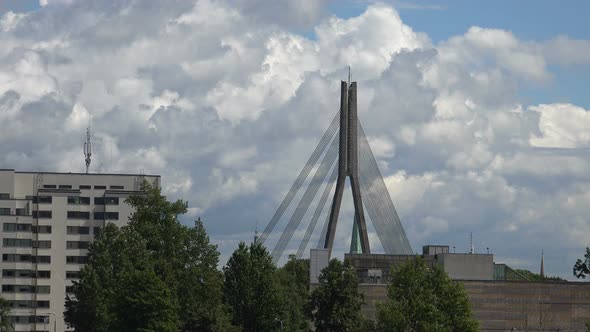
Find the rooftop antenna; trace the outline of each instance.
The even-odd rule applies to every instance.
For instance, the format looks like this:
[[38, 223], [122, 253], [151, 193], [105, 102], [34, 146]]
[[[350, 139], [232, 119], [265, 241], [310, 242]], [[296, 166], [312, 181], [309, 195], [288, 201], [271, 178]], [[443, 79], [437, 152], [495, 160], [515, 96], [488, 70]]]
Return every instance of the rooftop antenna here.
[[89, 167], [91, 163], [92, 148], [91, 144], [90, 125], [86, 128], [86, 141], [84, 144], [84, 150], [86, 169], [86, 173], [87, 175], [89, 171]]
[[474, 233], [470, 232], [470, 254], [474, 254], [473, 238], [473, 234]]
[[542, 250], [541, 260], [540, 273], [541, 278], [543, 279], [545, 278], [544, 265], [544, 251]]

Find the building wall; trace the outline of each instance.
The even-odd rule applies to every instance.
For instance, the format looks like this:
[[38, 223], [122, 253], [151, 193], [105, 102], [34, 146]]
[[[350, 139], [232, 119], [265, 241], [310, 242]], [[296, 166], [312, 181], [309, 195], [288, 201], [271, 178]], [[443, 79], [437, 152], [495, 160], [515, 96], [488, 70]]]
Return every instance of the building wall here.
[[[484, 281], [462, 280], [472, 306], [474, 316], [480, 323], [480, 330], [484, 332], [511, 331], [536, 331], [586, 331], [585, 322], [590, 320], [590, 283], [566, 282], [525, 282], [503, 281]], [[358, 287], [365, 296], [365, 303], [362, 309], [367, 317], [374, 320], [376, 312], [376, 304], [387, 299], [386, 284], [362, 284]]]
[[438, 255], [438, 262], [452, 279], [459, 280], [494, 280], [494, 270], [493, 255], [489, 254], [450, 253]]
[[[9, 192], [9, 198], [0, 199], [0, 207], [10, 207], [10, 215], [0, 215], [1, 248], [2, 260], [0, 264], [2, 271], [2, 297], [10, 301], [48, 301], [49, 307], [37, 307], [26, 302], [22, 302], [22, 307], [17, 305], [12, 311], [10, 315], [24, 317], [24, 321], [15, 324], [16, 331], [54, 331], [53, 326], [55, 321], [56, 331], [65, 331], [66, 327], [63, 318], [66, 289], [76, 278], [71, 274], [80, 270], [84, 263], [73, 261], [67, 257], [85, 257], [89, 251], [84, 248], [71, 248], [80, 242], [91, 242], [101, 226], [108, 222], [113, 222], [120, 226], [126, 224], [130, 215], [134, 210], [123, 201], [129, 194], [139, 189], [139, 185], [144, 179], [159, 187], [160, 176], [107, 174], [47, 173], [17, 172], [11, 170], [0, 170], [0, 194]], [[9, 255], [50, 256], [50, 262], [34, 263], [30, 261], [18, 262], [9, 261]], [[49, 271], [51, 278], [26, 276], [8, 276], [11, 270], [26, 270], [35, 273]], [[13, 230], [6, 227], [16, 227], [51, 226], [51, 233], [35, 233], [30, 229]], [[79, 227], [88, 227], [88, 234], [67, 234], [70, 226]], [[11, 289], [11, 285], [22, 286], [33, 286], [40, 290], [49, 285], [49, 293], [44, 289], [42, 293], [24, 289]], [[38, 248], [28, 245], [28, 241], [50, 241], [50, 248]], [[100, 200], [109, 197], [118, 197], [118, 204], [103, 204], [94, 201], [96, 197]], [[68, 197], [81, 197], [90, 199], [88, 204], [76, 204], [68, 201]], [[118, 213], [116, 220], [106, 220], [100, 217], [100, 213], [113, 212]], [[51, 202], [33, 201], [33, 196], [44, 196], [51, 197]], [[77, 212], [88, 213], [88, 217], [84, 216], [68, 216], [68, 212]], [[51, 217], [41, 217], [40, 211], [51, 211]], [[19, 245], [15, 246], [5, 241], [19, 241]], [[49, 317], [48, 324], [43, 324], [44, 317]], [[16, 215], [17, 208], [21, 209], [21, 215]], [[27, 322], [28, 317], [33, 321]]]

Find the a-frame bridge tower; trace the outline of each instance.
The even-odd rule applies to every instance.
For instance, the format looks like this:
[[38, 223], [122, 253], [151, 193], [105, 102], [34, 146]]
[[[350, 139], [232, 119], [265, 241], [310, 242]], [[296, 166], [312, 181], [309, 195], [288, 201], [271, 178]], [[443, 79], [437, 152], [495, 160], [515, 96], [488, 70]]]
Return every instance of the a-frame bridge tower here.
[[[305, 234], [301, 240], [296, 256], [300, 258], [305, 251], [321, 216], [326, 217], [320, 234], [317, 247], [326, 249], [331, 253], [334, 243], [347, 178], [349, 178], [354, 207], [353, 229], [350, 247], [351, 252], [371, 253], [367, 225], [367, 219], [372, 223], [385, 253], [390, 254], [412, 254], [412, 250], [400, 220], [388, 192], [358, 117], [357, 104], [357, 83], [341, 81], [339, 110], [297, 178], [258, 239], [264, 244], [295, 199], [299, 198], [299, 202], [290, 212], [289, 220], [272, 250], [273, 260], [278, 262], [301, 223], [307, 224]], [[322, 186], [324, 189], [319, 200], [313, 200]], [[314, 213], [306, 218], [307, 212], [311, 206], [315, 206]], [[333, 197], [327, 209], [324, 209], [331, 195]], [[306, 188], [302, 195], [297, 195], [302, 187]], [[313, 170], [313, 175], [309, 181], [306, 180]], [[366, 211], [369, 218], [365, 218]]]

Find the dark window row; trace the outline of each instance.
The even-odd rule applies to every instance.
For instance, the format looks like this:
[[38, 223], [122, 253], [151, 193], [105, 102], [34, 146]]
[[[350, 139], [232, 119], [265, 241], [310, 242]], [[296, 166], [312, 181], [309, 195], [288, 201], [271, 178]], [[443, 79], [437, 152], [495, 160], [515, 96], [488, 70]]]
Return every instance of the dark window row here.
[[3, 230], [6, 232], [28, 232], [44, 234], [51, 234], [52, 230], [52, 226], [47, 225], [33, 226], [31, 224], [11, 223], [3, 223]]
[[36, 256], [28, 254], [4, 254], [3, 253], [2, 258], [4, 262], [21, 262], [42, 263], [51, 263], [51, 256]]
[[0, 198], [1, 200], [5, 200], [10, 199], [10, 194], [8, 193], [0, 193]]
[[118, 185], [111, 185], [110, 188], [112, 190], [124, 190], [124, 186]]
[[3, 240], [3, 247], [13, 247], [32, 248], [36, 248], [47, 249], [51, 248], [51, 241], [45, 240], [34, 241], [30, 239], [22, 239], [6, 238], [4, 239]]
[[2, 275], [3, 277], [26, 278], [36, 278], [43, 279], [50, 278], [51, 276], [51, 271], [36, 271], [32, 270], [12, 269], [3, 269], [2, 271]]
[[88, 259], [88, 257], [86, 256], [66, 256], [66, 263], [69, 264], [86, 264]]
[[83, 219], [87, 220], [90, 219], [90, 212], [80, 211], [67, 211], [67, 218], [70, 219]]
[[52, 196], [40, 195], [38, 196], [33, 196], [32, 199], [33, 203], [39, 203], [48, 204], [52, 203]]
[[81, 275], [80, 271], [66, 271], [66, 279], [79, 279]]
[[94, 219], [97, 220], [119, 220], [119, 213], [117, 212], [94, 212]]
[[[23, 216], [27, 215], [26, 213], [26, 209], [24, 208], [16, 208], [15, 211], [16, 212], [15, 215], [19, 216]], [[11, 215], [11, 209], [9, 208], [0, 208], [0, 215]]]
[[2, 285], [2, 292], [5, 293], [28, 293], [49, 294], [50, 292], [50, 286], [46, 285], [37, 286], [27, 285]]
[[106, 186], [100, 185], [96, 185], [95, 184], [94, 189], [102, 190], [106, 189]]
[[3, 231], [8, 232], [31, 232], [32, 228], [31, 224], [11, 223], [4, 223], [3, 226]]
[[9, 300], [9, 305], [13, 308], [50, 308], [49, 301], [41, 301], [21, 300]]
[[68, 204], [79, 205], [89, 205], [90, 203], [90, 197], [78, 196], [68, 196], [67, 201]]
[[52, 211], [40, 210], [38, 211], [32, 211], [32, 216], [33, 218], [46, 219], [52, 218]]
[[90, 242], [86, 241], [67, 241], [66, 244], [66, 249], [88, 249]]
[[94, 204], [97, 205], [119, 205], [119, 197], [95, 197], [94, 200]]
[[67, 226], [67, 234], [72, 234], [76, 235], [81, 234], [89, 234], [90, 227], [80, 226]]
[[79, 185], [79, 189], [83, 189], [87, 190], [93, 188], [89, 185]]
[[46, 316], [9, 316], [10, 320], [13, 324], [35, 324], [33, 323], [41, 324], [49, 322], [47, 321], [48, 317]]

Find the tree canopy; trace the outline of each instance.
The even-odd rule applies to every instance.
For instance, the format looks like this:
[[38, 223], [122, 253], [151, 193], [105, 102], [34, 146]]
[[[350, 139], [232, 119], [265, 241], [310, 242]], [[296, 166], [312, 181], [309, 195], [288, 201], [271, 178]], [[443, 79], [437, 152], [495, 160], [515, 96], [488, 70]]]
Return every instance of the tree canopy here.
[[586, 246], [586, 252], [584, 256], [584, 260], [578, 259], [575, 264], [573, 268], [573, 274], [578, 278], [580, 278], [585, 279], [587, 275], [588, 277], [590, 274], [590, 248]]
[[332, 259], [327, 267], [322, 270], [318, 279], [319, 285], [311, 292], [310, 307], [310, 315], [317, 331], [361, 331], [366, 329], [366, 321], [364, 317], [361, 313], [361, 307], [363, 303], [363, 296], [358, 289], [358, 279], [355, 271], [350, 262], [346, 261], [344, 263], [337, 259]]
[[421, 258], [417, 257], [408, 261], [400, 266], [392, 269], [390, 276], [391, 280], [387, 287], [387, 301], [377, 305], [377, 326], [380, 331], [392, 331], [417, 332], [422, 331], [461, 332], [478, 331], [478, 324], [472, 317], [470, 305], [462, 284], [455, 282], [439, 267], [429, 268]]
[[280, 329], [286, 318], [285, 302], [276, 275], [276, 268], [272, 261], [272, 258], [264, 246], [259, 243], [253, 243], [249, 246], [242, 242], [232, 254], [223, 270], [224, 276], [223, 296], [231, 311], [232, 324], [241, 327], [243, 331], [275, 331]]
[[10, 320], [9, 315], [11, 308], [8, 301], [5, 299], [0, 297], [0, 331], [10, 332], [14, 331], [14, 329], [11, 321]]
[[219, 256], [216, 246], [211, 244], [201, 221], [197, 220], [193, 228], [182, 225], [177, 217], [186, 212], [186, 201], [168, 202], [160, 190], [145, 183], [141, 192], [130, 195], [126, 201], [135, 211], [130, 218], [128, 225], [119, 228], [112, 224], [106, 224], [89, 248], [88, 263], [82, 268], [80, 280], [73, 285], [73, 296], [66, 297], [66, 309], [64, 313], [66, 321], [78, 331], [92, 332], [123, 331], [224, 331], [230, 327], [221, 301], [222, 277], [217, 268]]

